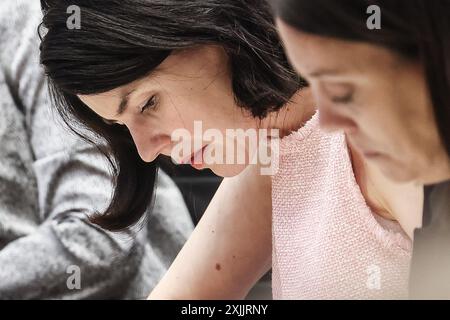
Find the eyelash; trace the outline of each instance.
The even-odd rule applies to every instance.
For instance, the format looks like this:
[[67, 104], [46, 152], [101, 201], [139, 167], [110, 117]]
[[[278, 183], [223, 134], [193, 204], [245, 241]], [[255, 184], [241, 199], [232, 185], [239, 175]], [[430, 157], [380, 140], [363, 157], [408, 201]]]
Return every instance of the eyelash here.
[[347, 104], [352, 102], [353, 100], [353, 93], [350, 93], [346, 95], [341, 97], [334, 97], [331, 99], [333, 103], [342, 104]]
[[150, 108], [154, 108], [157, 103], [156, 98], [156, 96], [152, 96], [141, 109], [140, 113], [142, 114], [143, 113]]

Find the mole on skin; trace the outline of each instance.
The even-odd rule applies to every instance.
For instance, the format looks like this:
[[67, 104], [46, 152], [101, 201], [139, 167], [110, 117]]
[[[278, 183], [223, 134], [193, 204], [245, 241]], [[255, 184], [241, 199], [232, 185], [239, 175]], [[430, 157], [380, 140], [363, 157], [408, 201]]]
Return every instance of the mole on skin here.
[[215, 267], [216, 269], [216, 270], [220, 271], [221, 270], [221, 266], [218, 262]]

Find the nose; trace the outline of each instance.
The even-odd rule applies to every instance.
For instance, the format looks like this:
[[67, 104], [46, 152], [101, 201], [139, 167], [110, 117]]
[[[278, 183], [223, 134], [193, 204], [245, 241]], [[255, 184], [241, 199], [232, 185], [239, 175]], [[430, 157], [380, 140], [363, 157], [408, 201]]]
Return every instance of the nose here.
[[146, 162], [152, 162], [158, 157], [162, 150], [167, 148], [171, 144], [171, 140], [170, 136], [163, 134], [152, 133], [150, 129], [145, 130], [144, 128], [134, 127], [129, 127], [129, 130], [135, 144], [138, 152], [142, 160]]
[[343, 131], [347, 133], [353, 133], [357, 128], [356, 122], [352, 119], [350, 114], [344, 114], [343, 106], [335, 105], [321, 98], [316, 96], [316, 101], [319, 112], [319, 123], [321, 128], [325, 131], [331, 132], [338, 131]]
[[321, 128], [325, 131], [331, 132], [338, 131], [343, 131], [347, 133], [354, 133], [357, 127], [356, 123], [351, 119], [347, 117], [331, 112], [327, 109], [319, 108], [319, 121]]

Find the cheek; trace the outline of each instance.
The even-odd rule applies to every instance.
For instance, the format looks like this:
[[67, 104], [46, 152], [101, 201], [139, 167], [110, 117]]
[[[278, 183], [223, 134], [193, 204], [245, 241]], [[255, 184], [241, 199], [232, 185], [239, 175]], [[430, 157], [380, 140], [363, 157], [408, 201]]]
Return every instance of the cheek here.
[[361, 102], [355, 106], [355, 119], [363, 136], [367, 139], [369, 143], [373, 143], [375, 148], [379, 148], [379, 151], [384, 151], [392, 155], [412, 152], [415, 142], [413, 141], [414, 137], [411, 133], [414, 121], [411, 117], [409, 109], [410, 102], [406, 101], [401, 91], [393, 83], [387, 80], [381, 84], [375, 81], [362, 92], [357, 100]]
[[378, 95], [374, 96], [372, 100], [376, 102], [371, 109], [371, 117], [377, 120], [377, 123], [381, 130], [380, 134], [389, 134], [392, 141], [398, 145], [415, 144], [412, 140], [416, 138], [414, 132], [422, 125], [424, 118], [422, 111], [421, 100], [414, 96], [414, 91], [411, 87], [403, 85], [405, 79], [387, 79], [386, 83], [391, 85], [385, 86], [384, 90], [377, 90]]
[[396, 107], [396, 103], [382, 94], [372, 96], [368, 95], [364, 103], [356, 107], [361, 109], [356, 114], [355, 119], [361, 131], [369, 134], [374, 141], [384, 142], [384, 144], [397, 144], [398, 140], [403, 134], [401, 133], [403, 125], [397, 114]]
[[[178, 88], [180, 94], [164, 97], [165, 102], [158, 113], [159, 119], [173, 129], [184, 128], [192, 133], [201, 131], [204, 132], [209, 129], [215, 129], [221, 132], [225, 136], [225, 130], [240, 127], [246, 128], [249, 116], [243, 114], [243, 109], [237, 106], [233, 95], [229, 88], [223, 85], [218, 83], [210, 85], [206, 90], [204, 85], [201, 89], [197, 86], [191, 90], [186, 90], [186, 88]], [[222, 82], [219, 78], [218, 82]]]

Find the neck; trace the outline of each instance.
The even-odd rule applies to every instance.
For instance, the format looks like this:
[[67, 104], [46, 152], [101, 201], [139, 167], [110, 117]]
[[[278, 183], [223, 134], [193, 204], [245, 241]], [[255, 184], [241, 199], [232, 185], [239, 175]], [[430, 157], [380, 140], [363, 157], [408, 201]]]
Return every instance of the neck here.
[[446, 154], [442, 158], [429, 165], [429, 170], [427, 176], [426, 176], [422, 179], [422, 183], [426, 185], [431, 185], [440, 183], [445, 181], [449, 181], [450, 179], [450, 161]]
[[407, 235], [413, 240], [414, 230], [421, 226], [422, 221], [423, 199], [423, 186], [416, 183], [398, 183], [386, 177], [372, 164], [368, 162], [349, 144], [349, 148], [351, 155], [355, 177], [368, 206], [371, 208], [374, 213], [386, 219], [396, 221], [400, 224]]
[[281, 138], [299, 129], [315, 114], [316, 110], [315, 104], [309, 87], [297, 92], [292, 98], [291, 101], [287, 104], [279, 111], [270, 113], [266, 118], [262, 119], [260, 126], [264, 128], [273, 129], [278, 129], [280, 132], [280, 138]]

